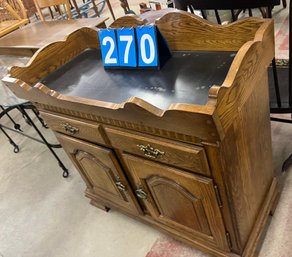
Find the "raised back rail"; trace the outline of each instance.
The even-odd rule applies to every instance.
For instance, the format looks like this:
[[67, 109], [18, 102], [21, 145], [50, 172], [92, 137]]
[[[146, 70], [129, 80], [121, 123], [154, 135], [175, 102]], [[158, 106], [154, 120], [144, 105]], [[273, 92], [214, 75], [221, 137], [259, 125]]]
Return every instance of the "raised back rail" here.
[[[216, 142], [222, 140], [225, 134], [240, 110], [255, 89], [260, 79], [267, 81], [267, 68], [274, 55], [273, 21], [254, 18], [243, 20], [224, 26], [212, 24], [189, 13], [176, 11], [172, 13], [168, 13], [155, 22], [170, 46], [171, 50], [208, 51], [237, 51], [237, 54], [222, 85], [213, 85], [209, 91], [209, 99], [207, 104], [203, 106], [173, 103], [167, 110], [162, 110], [138, 98], [132, 97], [126, 102], [117, 104], [63, 95], [48, 88], [44, 85], [37, 82], [79, 54], [87, 48], [98, 48], [98, 39], [96, 31], [88, 29], [82, 29], [73, 33], [63, 42], [56, 42], [39, 50], [25, 67], [11, 67], [9, 76], [4, 78], [4, 82], [20, 97], [25, 98], [43, 105], [42, 108], [54, 110], [63, 113], [71, 114], [111, 124], [120, 124], [125, 121], [133, 125], [123, 125], [144, 131], [151, 127], [175, 133], [189, 137], [189, 140], [183, 139], [183, 141], [205, 141]], [[125, 18], [124, 26], [131, 26], [138, 23], [132, 19]], [[94, 112], [95, 117], [91, 117]]]

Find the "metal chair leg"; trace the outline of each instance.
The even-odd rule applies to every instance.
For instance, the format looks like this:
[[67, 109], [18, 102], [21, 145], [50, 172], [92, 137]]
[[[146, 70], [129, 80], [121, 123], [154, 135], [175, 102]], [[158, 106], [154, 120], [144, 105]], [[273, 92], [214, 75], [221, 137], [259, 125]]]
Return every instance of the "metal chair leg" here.
[[44, 128], [48, 129], [49, 128], [45, 121], [41, 118], [43, 117], [40, 117], [40, 114], [38, 110], [34, 107], [33, 106], [32, 110], [37, 118]]
[[[274, 83], [276, 96], [277, 102], [278, 107], [280, 107], [282, 106], [281, 101], [279, 86], [278, 79], [276, 63], [275, 58], [272, 61], [273, 74], [274, 78]], [[270, 6], [267, 7], [267, 12], [268, 18], [272, 18], [272, 7]]]
[[221, 24], [222, 23], [220, 18], [219, 13], [217, 9], [215, 9], [215, 14], [217, 21], [218, 24]]
[[236, 16], [235, 11], [234, 9], [231, 9], [232, 20], [233, 22], [237, 20]]
[[18, 153], [19, 151], [19, 147], [12, 139], [6, 132], [2, 127], [0, 123], [0, 129], [3, 133], [8, 139], [10, 144], [13, 145], [14, 149], [13, 151], [14, 153]]
[[276, 94], [277, 106], [280, 107], [282, 106], [281, 102], [281, 98], [280, 93], [278, 79], [277, 70], [275, 58], [272, 61], [273, 74], [274, 80], [275, 92]]
[[[14, 129], [21, 131], [22, 131], [21, 128], [20, 124], [16, 123], [13, 118], [8, 114], [10, 113], [6, 113], [6, 115], [10, 120], [13, 124], [14, 125]], [[0, 110], [1, 108], [3, 112], [5, 109], [2, 105], [0, 105]]]
[[49, 144], [45, 137], [44, 137], [40, 131], [31, 119], [29, 115], [28, 115], [26, 111], [23, 107], [24, 106], [20, 106], [21, 109], [23, 114], [28, 121], [38, 134], [44, 143], [48, 148], [51, 152], [58, 162], [59, 166], [62, 168], [63, 172], [63, 177], [65, 178], [69, 176], [69, 172], [68, 170], [57, 155], [54, 151], [51, 144]]
[[202, 15], [203, 19], [207, 20], [207, 16], [205, 10], [200, 10]]

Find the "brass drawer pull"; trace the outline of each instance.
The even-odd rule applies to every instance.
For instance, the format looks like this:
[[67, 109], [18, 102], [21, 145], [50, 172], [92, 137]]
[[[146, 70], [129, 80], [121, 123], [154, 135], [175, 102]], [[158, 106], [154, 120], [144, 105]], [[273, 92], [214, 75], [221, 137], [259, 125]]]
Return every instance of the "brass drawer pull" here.
[[79, 131], [79, 129], [73, 126], [68, 123], [64, 123], [66, 124], [61, 124], [61, 126], [66, 132], [71, 134], [73, 135], [78, 133]]
[[125, 192], [127, 191], [126, 187], [122, 182], [119, 181], [115, 182], [115, 183], [117, 187], [120, 191]]
[[154, 148], [149, 145], [151, 144], [147, 144], [147, 146], [143, 145], [137, 145], [142, 152], [144, 152], [144, 155], [148, 157], [156, 159], [165, 154], [164, 152], [157, 149], [154, 149]]
[[146, 200], [147, 198], [147, 193], [141, 188], [139, 188], [135, 191], [137, 196], [141, 199]]

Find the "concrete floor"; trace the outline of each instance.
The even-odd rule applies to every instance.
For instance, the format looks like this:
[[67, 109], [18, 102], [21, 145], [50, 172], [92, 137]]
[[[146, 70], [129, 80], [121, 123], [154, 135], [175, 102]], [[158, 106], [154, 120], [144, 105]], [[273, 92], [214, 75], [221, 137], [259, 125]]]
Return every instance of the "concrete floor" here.
[[[85, 185], [77, 172], [68, 159], [63, 150], [57, 150], [58, 154], [70, 171], [70, 177], [66, 179], [62, 178], [62, 171], [53, 157], [45, 146], [18, 135], [13, 134], [13, 138], [20, 147], [20, 152], [14, 155], [12, 147], [1, 132], [0, 137], [1, 146], [0, 167], [0, 256], [9, 257], [31, 257], [66, 256], [70, 257], [91, 256], [102, 256], [107, 257], [126, 256], [130, 257], [145, 256], [159, 235], [158, 232], [123, 215], [114, 211], [107, 213], [88, 204], [88, 199], [83, 196]], [[29, 132], [30, 135], [36, 135], [28, 125], [23, 122], [23, 130]], [[42, 129], [47, 137], [53, 141], [54, 137], [49, 130]], [[23, 120], [18, 113], [15, 120]]]
[[[157, 231], [115, 211], [104, 212], [90, 205], [88, 199], [83, 196], [85, 185], [78, 173], [61, 148], [57, 152], [70, 171], [70, 177], [66, 179], [62, 178], [62, 171], [53, 157], [45, 146], [16, 134], [11, 134], [20, 147], [20, 153], [13, 154], [13, 149], [1, 132], [0, 134], [0, 256], [7, 257], [145, 257], [152, 247], [156, 240], [163, 236]], [[274, 164], [274, 169], [282, 181], [283, 190], [278, 207], [269, 227], [260, 253], [260, 257], [291, 257], [292, 245], [292, 202], [291, 198], [292, 192], [292, 171], [281, 174], [280, 169], [283, 162], [292, 151], [292, 125], [272, 122], [272, 129]], [[21, 121], [23, 130], [36, 137], [35, 132], [23, 121], [19, 113], [15, 111], [14, 116], [16, 120]], [[50, 141], [55, 141], [53, 134], [48, 129], [41, 129]], [[188, 253], [186, 257], [209, 256], [193, 251]], [[6, 117], [3, 122], [8, 124]]]

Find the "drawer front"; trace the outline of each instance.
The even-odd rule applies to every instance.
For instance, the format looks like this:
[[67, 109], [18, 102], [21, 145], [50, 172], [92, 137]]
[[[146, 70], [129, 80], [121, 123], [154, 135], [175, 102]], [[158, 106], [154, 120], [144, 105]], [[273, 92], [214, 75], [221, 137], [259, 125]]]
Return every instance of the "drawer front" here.
[[204, 149], [200, 147], [195, 146], [191, 146], [184, 144], [178, 143], [174, 143], [164, 140], [150, 136], [145, 137], [145, 136], [138, 134], [130, 133], [123, 131], [110, 128], [106, 127], [105, 130], [108, 137], [110, 141], [112, 146], [125, 152], [131, 153], [137, 155], [143, 156], [149, 160], [153, 160], [175, 166], [181, 168], [189, 170], [197, 173], [209, 176], [210, 172], [208, 165], [207, 160]]
[[85, 122], [78, 120], [74, 120], [64, 116], [60, 116], [52, 114], [41, 112], [41, 115], [48, 124], [51, 129], [58, 132], [72, 136], [76, 138], [84, 139], [88, 141], [99, 143], [105, 145], [106, 145], [106, 143], [103, 136], [102, 135], [101, 126], [98, 124], [92, 123], [87, 121]]

